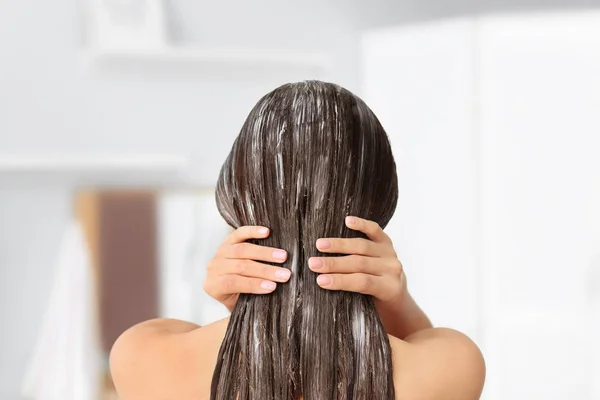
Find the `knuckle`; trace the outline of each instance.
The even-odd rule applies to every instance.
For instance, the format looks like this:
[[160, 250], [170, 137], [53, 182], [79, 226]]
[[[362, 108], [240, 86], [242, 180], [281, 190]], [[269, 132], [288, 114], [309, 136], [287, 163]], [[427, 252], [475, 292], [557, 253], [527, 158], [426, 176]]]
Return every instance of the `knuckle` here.
[[232, 253], [234, 257], [239, 258], [243, 257], [245, 253], [246, 249], [245, 243], [240, 243], [232, 246]]
[[235, 285], [235, 277], [231, 275], [227, 275], [222, 278], [222, 286], [223, 288], [227, 294], [234, 293]]
[[359, 278], [358, 283], [358, 291], [364, 293], [364, 292], [368, 292], [372, 285], [372, 281], [370, 277], [368, 275], [364, 275]]
[[225, 244], [235, 243], [236, 242], [240, 240], [241, 234], [239, 228], [229, 234], [225, 242]]
[[244, 227], [240, 227], [231, 233], [231, 241], [235, 242], [233, 243], [243, 240], [244, 234]]
[[372, 221], [369, 221], [365, 223], [365, 231], [367, 231], [369, 233], [373, 233], [377, 231], [377, 227], [378, 227], [377, 223], [376, 223]]
[[331, 279], [331, 283], [329, 286], [330, 289], [335, 290], [343, 290], [345, 287], [345, 283], [344, 278], [342, 275], [332, 274], [334, 275], [329, 275]]
[[267, 265], [265, 265], [260, 267], [260, 272], [261, 276], [259, 277], [266, 279], [272, 278], [275, 274], [274, 268], [271, 267]]
[[403, 268], [400, 262], [395, 262], [392, 268], [392, 270], [395, 276], [399, 277], [401, 276], [403, 272]]
[[243, 234], [243, 238], [246, 239], [255, 238], [258, 233], [258, 227], [254, 226], [245, 226], [244, 229]]
[[367, 240], [361, 238], [357, 245], [357, 248], [360, 253], [367, 253], [369, 248], [369, 244]]
[[323, 272], [334, 272], [336, 269], [337, 264], [336, 259], [335, 257], [324, 257], [323, 259], [322, 257], [323, 263], [322, 273]]
[[364, 272], [368, 270], [367, 259], [358, 255], [353, 255], [348, 257], [349, 262], [349, 266], [353, 271], [360, 272]]
[[248, 266], [246, 260], [237, 260], [234, 265], [234, 269], [235, 273], [239, 275], [243, 275], [246, 271], [247, 273], [247, 268]]

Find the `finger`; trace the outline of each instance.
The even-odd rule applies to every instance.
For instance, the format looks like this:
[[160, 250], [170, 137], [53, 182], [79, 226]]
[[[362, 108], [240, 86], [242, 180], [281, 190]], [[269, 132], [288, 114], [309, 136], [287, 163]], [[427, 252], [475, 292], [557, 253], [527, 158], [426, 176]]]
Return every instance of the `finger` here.
[[325, 253], [331, 253], [350, 254], [368, 256], [379, 256], [378, 251], [378, 247], [376, 243], [368, 239], [356, 238], [343, 239], [337, 238], [323, 238], [317, 240], [316, 245], [317, 249]]
[[332, 257], [313, 257], [309, 258], [308, 263], [310, 269], [319, 273], [365, 273], [373, 275], [381, 275], [385, 273], [387, 269], [385, 264], [380, 259], [369, 257], [353, 255], [348, 256]]
[[361, 218], [352, 216], [347, 216], [345, 220], [346, 226], [351, 229], [359, 231], [366, 234], [368, 238], [376, 242], [390, 242], [391, 240], [387, 234], [383, 230], [376, 222]]
[[341, 290], [366, 294], [375, 295], [380, 288], [384, 278], [362, 273], [356, 273], [352, 274], [322, 274], [317, 277], [317, 282], [320, 287], [330, 290]]
[[218, 250], [218, 256], [220, 257], [232, 259], [243, 259], [281, 263], [287, 259], [287, 252], [284, 250], [243, 242], [241, 243], [223, 246]]
[[260, 226], [242, 226], [230, 234], [226, 239], [224, 243], [229, 244], [235, 244], [244, 242], [250, 239], [258, 239], [268, 237], [270, 232], [268, 228]]
[[265, 280], [280, 282], [287, 282], [291, 276], [291, 271], [286, 268], [282, 268], [273, 266], [250, 260], [231, 259], [221, 260], [219, 267], [212, 269], [219, 275], [238, 275], [246, 277], [259, 278]]
[[212, 281], [211, 286], [207, 292], [209, 293], [218, 287], [219, 291], [222, 295], [228, 295], [241, 293], [260, 294], [272, 293], [278, 285], [274, 282], [262, 279], [246, 277], [238, 275], [223, 275], [218, 277], [217, 277]]

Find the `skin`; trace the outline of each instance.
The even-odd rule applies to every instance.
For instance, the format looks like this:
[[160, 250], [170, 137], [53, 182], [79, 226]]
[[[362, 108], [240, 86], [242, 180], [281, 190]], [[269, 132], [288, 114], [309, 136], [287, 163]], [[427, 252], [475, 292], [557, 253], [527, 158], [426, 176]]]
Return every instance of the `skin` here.
[[[391, 240], [375, 222], [348, 216], [345, 222], [348, 227], [366, 234], [367, 239], [322, 238], [317, 241], [316, 246], [321, 252], [345, 254], [347, 256], [309, 259], [309, 268], [318, 273], [317, 283], [325, 290], [347, 290], [372, 295], [383, 323], [389, 335], [393, 354], [394, 378], [397, 399], [424, 400], [464, 400], [479, 399], [485, 378], [485, 364], [479, 348], [465, 334], [446, 328], [433, 328], [431, 323], [409, 293], [406, 277]], [[189, 322], [167, 319], [157, 319], [138, 324], [122, 334], [113, 347], [110, 359], [111, 373], [121, 400], [209, 399], [212, 375], [217, 356], [228, 322], [227, 318], [202, 327]], [[204, 286], [205, 291], [232, 311], [240, 293], [266, 294], [271, 292], [280, 284], [284, 284], [290, 279], [289, 270], [264, 264], [259, 261], [284, 262], [287, 257], [286, 251], [247, 243], [247, 239], [268, 237], [270, 231], [264, 227], [246, 226], [238, 229], [227, 238], [208, 265], [207, 277]]]

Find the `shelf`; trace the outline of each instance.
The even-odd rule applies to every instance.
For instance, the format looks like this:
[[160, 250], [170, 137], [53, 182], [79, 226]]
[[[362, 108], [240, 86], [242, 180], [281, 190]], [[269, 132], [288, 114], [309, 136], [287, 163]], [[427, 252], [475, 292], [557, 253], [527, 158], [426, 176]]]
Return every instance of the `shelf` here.
[[29, 186], [44, 187], [125, 186], [127, 187], [146, 186], [158, 187], [183, 184], [188, 182], [189, 161], [186, 157], [170, 154], [69, 154], [63, 155], [0, 155], [0, 186], [7, 187], [24, 187]]
[[245, 49], [210, 48], [182, 47], [166, 47], [154, 49], [105, 49], [99, 48], [86, 50], [83, 57], [86, 64], [90, 65], [107, 62], [114, 63], [142, 63], [214, 66], [275, 68], [306, 69], [316, 71], [331, 68], [331, 59], [326, 54], [318, 52], [293, 51], [285, 50]]
[[106, 172], [113, 173], [123, 172], [176, 173], [184, 170], [188, 164], [187, 158], [178, 155], [158, 154], [135, 154], [129, 155], [42, 155], [0, 156], [0, 174], [13, 173], [50, 173], [73, 172]]

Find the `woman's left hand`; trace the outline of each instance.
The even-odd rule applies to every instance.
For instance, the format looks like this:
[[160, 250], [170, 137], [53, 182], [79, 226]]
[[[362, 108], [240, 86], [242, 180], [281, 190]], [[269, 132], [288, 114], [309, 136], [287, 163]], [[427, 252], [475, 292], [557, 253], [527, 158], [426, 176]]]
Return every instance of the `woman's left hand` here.
[[357, 238], [325, 238], [317, 240], [316, 246], [318, 250], [324, 253], [332, 253], [347, 254], [346, 256], [332, 257], [311, 257], [308, 262], [310, 269], [319, 274], [317, 282], [323, 289], [357, 292], [374, 296], [376, 300], [375, 304], [378, 309], [391, 304], [398, 306], [406, 291], [406, 281], [402, 264], [399, 260], [390, 238], [377, 223], [357, 217], [348, 216], [345, 221], [347, 227], [366, 234], [367, 239]]

